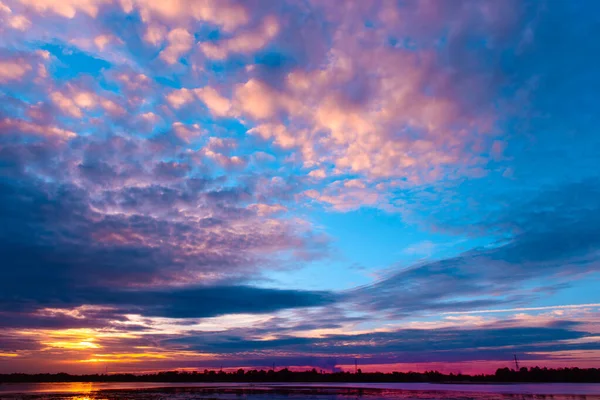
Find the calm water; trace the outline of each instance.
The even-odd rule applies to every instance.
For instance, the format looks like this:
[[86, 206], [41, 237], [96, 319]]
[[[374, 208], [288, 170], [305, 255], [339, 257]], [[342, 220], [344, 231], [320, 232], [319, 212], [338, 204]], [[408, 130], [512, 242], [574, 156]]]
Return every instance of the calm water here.
[[187, 384], [153, 383], [45, 383], [43, 384], [0, 384], [0, 399], [51, 400], [65, 399], [74, 400], [174, 399], [179, 400], [205, 399], [224, 400], [362, 400], [424, 399], [454, 399], [459, 400], [478, 399], [507, 400], [512, 399], [581, 400], [600, 399], [600, 384], [495, 384], [485, 385], [404, 383], [370, 384], [276, 384], [255, 384], [241, 383], [223, 384], [191, 383]]

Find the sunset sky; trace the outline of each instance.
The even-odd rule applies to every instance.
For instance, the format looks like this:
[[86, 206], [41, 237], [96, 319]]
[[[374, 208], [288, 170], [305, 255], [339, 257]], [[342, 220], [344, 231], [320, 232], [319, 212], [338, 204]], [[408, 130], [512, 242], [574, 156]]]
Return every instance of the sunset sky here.
[[591, 1], [502, 1], [180, 0], [0, 0], [0, 372], [136, 372], [183, 368], [307, 368], [353, 370], [355, 358], [363, 371], [421, 370], [472, 373], [510, 366], [515, 352], [524, 366], [600, 366], [600, 2]]

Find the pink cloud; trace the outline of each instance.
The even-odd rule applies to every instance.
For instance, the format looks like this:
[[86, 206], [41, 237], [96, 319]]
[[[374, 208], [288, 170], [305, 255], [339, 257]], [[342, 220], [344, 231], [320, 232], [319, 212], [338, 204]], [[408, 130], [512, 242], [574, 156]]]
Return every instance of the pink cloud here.
[[78, 135], [71, 131], [67, 130], [51, 125], [43, 125], [19, 119], [3, 118], [5, 119], [0, 120], [0, 131], [7, 134], [10, 133], [17, 132], [21, 134], [28, 134], [45, 137], [49, 139], [69, 140], [76, 137]]
[[[248, 130], [286, 150], [294, 150], [307, 167], [319, 167], [324, 163], [332, 164], [340, 173], [360, 174], [374, 181], [380, 179], [396, 179], [412, 184], [431, 183], [445, 176], [481, 176], [489, 159], [481, 154], [497, 154], [498, 148], [491, 149], [498, 111], [486, 106], [489, 84], [485, 74], [458, 75], [437, 52], [435, 42], [442, 31], [434, 25], [426, 29], [418, 26], [419, 21], [430, 20], [445, 24], [439, 16], [451, 14], [457, 31], [472, 31], [486, 35], [499, 35], [514, 18], [505, 6], [499, 6], [498, 13], [482, 5], [440, 13], [430, 4], [410, 4], [397, 9], [382, 3], [362, 2], [347, 2], [341, 7], [318, 1], [316, 5], [332, 24], [332, 47], [316, 69], [299, 68], [291, 70], [276, 84], [250, 74], [249, 78], [234, 86], [229, 113], [256, 123]], [[387, 42], [391, 34], [402, 36], [404, 27], [395, 27], [399, 20], [409, 24], [424, 45], [417, 50], [390, 46]], [[375, 27], [365, 27], [364, 19], [373, 19]], [[215, 49], [226, 40], [205, 46]], [[479, 20], [490, 22], [489, 27]]]
[[105, 34], [100, 34], [93, 37], [80, 37], [72, 39], [68, 42], [80, 48], [91, 52], [98, 51], [102, 54], [109, 45], [111, 46], [120, 45], [124, 43], [123, 41], [114, 35], [109, 33], [103, 33]]
[[5, 60], [0, 60], [0, 83], [6, 83], [10, 81], [18, 81], [22, 79], [25, 75], [27, 73], [32, 70], [31, 65], [24, 59], [9, 59]]
[[145, 41], [155, 46], [157, 46], [165, 40], [167, 35], [167, 31], [165, 27], [159, 24], [149, 24], [146, 28], [145, 33], [143, 37]]
[[246, 83], [238, 85], [235, 90], [235, 99], [240, 110], [255, 119], [259, 120], [274, 117], [277, 111], [283, 104], [287, 98], [286, 94], [278, 92], [263, 82], [255, 79], [249, 79]]
[[248, 133], [258, 135], [265, 139], [273, 139], [275, 144], [285, 149], [289, 149], [301, 145], [301, 142], [297, 141], [297, 137], [294, 132], [287, 129], [283, 124], [273, 123], [268, 123], [264, 124], [261, 124], [249, 130]]
[[111, 34], [103, 34], [96, 36], [94, 39], [94, 43], [99, 50], [102, 51], [108, 45], [114, 43], [123, 43], [120, 39], [115, 36]]
[[4, 13], [9, 14], [12, 12], [11, 8], [6, 5], [2, 2], [0, 0], [0, 12]]
[[11, 28], [23, 31], [30, 27], [31, 23], [31, 21], [26, 17], [22, 15], [13, 15], [15, 16], [10, 16], [8, 19], [8, 24]]
[[111, 3], [113, 0], [19, 0], [23, 5], [40, 13], [46, 13], [51, 12], [67, 18], [73, 18], [78, 12], [82, 12], [92, 17], [96, 17], [99, 11], [100, 6]]
[[245, 7], [232, 1], [224, 0], [202, 0], [190, 2], [183, 0], [175, 0], [167, 2], [158, 2], [151, 0], [121, 0], [121, 4], [124, 11], [128, 13], [132, 12], [134, 9], [139, 11], [143, 21], [147, 22], [155, 20], [161, 20], [167, 23], [182, 26], [188, 23], [192, 20], [208, 22], [221, 26], [225, 31], [232, 31], [238, 27], [248, 22], [249, 18], [248, 12]]
[[141, 118], [149, 122], [154, 123], [158, 122], [160, 119], [160, 117], [156, 114], [152, 112], [147, 112], [140, 115]]
[[197, 124], [187, 125], [180, 122], [174, 122], [172, 125], [172, 129], [179, 138], [188, 143], [192, 140], [202, 135], [202, 131], [200, 130], [200, 126]]
[[224, 97], [219, 94], [214, 88], [210, 87], [205, 87], [203, 88], [195, 89], [194, 92], [199, 99], [206, 105], [213, 115], [222, 117], [230, 114], [232, 106], [230, 101]]
[[80, 107], [70, 98], [64, 95], [61, 92], [57, 91], [50, 94], [50, 98], [55, 105], [59, 108], [65, 113], [77, 118], [82, 118], [82, 113]]
[[[413, 182], [431, 181], [445, 168], [469, 169], [475, 160], [468, 152], [467, 143], [484, 139], [490, 128], [490, 115], [471, 115], [461, 108], [460, 102], [444, 92], [432, 95], [426, 94], [423, 89], [430, 84], [432, 77], [438, 79], [444, 75], [443, 71], [432, 73], [433, 58], [427, 53], [418, 56], [410, 52], [377, 48], [367, 49], [332, 50], [329, 63], [325, 68], [310, 72], [293, 71], [288, 75], [283, 89], [276, 89], [263, 82], [251, 79], [235, 89], [235, 102], [241, 113], [263, 123], [251, 130], [285, 148], [297, 147], [307, 165], [315, 165], [326, 160], [332, 162], [339, 169], [376, 178], [407, 178]], [[364, 87], [362, 98], [352, 99], [346, 91], [358, 85]], [[363, 75], [374, 58], [378, 60], [378, 70], [368, 78]], [[290, 123], [285, 127], [279, 124], [281, 114], [290, 118]]]
[[182, 28], [177, 28], [170, 31], [167, 36], [168, 45], [160, 54], [160, 58], [169, 64], [175, 64], [184, 53], [188, 52], [192, 48], [194, 41], [193, 36], [186, 30]]
[[230, 100], [220, 95], [220, 94], [215, 88], [208, 86], [200, 88], [190, 89], [184, 88], [175, 90], [169, 93], [166, 97], [167, 101], [173, 108], [177, 109], [195, 101], [197, 99], [203, 102], [212, 114], [219, 117], [233, 115], [233, 108]]
[[311, 177], [321, 179], [326, 177], [327, 176], [327, 172], [323, 169], [318, 169], [310, 171], [308, 175]]
[[201, 152], [203, 155], [214, 161], [222, 167], [227, 169], [236, 168], [242, 168], [247, 164], [247, 160], [245, 158], [238, 156], [228, 156], [222, 153], [214, 151], [206, 147], [201, 150]]
[[259, 27], [252, 30], [237, 33], [231, 38], [220, 41], [216, 43], [206, 42], [200, 44], [200, 49], [208, 58], [217, 59], [225, 59], [231, 53], [239, 53], [246, 54], [255, 52], [266, 46], [279, 32], [280, 25], [276, 17], [272, 16], [267, 16], [262, 22]]
[[208, 142], [205, 148], [209, 149], [213, 151], [219, 151], [225, 154], [229, 154], [238, 147], [237, 141], [231, 138], [210, 137]]
[[116, 77], [117, 80], [124, 84], [127, 90], [133, 92], [140, 91], [140, 90], [145, 92], [150, 90], [150, 78], [144, 74], [138, 73], [124, 72], [120, 72]]
[[169, 104], [176, 109], [181, 107], [194, 100], [193, 91], [185, 88], [175, 90], [169, 93], [166, 97]]
[[279, 204], [269, 205], [271, 204], [255, 203], [257, 204], [250, 204], [249, 208], [256, 211], [259, 216], [267, 216], [273, 214], [287, 211], [287, 207]]
[[73, 117], [80, 118], [83, 116], [83, 112], [100, 108], [107, 112], [111, 116], [120, 116], [125, 114], [125, 109], [116, 101], [92, 91], [70, 84], [61, 90], [54, 90], [49, 96], [54, 105], [64, 112], [64, 113]]
[[320, 190], [312, 189], [305, 191], [303, 195], [309, 198], [325, 204], [337, 211], [350, 211], [364, 206], [379, 207], [383, 207], [386, 199], [385, 194], [378, 190], [361, 185], [354, 180], [348, 180], [346, 181], [336, 181], [329, 184]]

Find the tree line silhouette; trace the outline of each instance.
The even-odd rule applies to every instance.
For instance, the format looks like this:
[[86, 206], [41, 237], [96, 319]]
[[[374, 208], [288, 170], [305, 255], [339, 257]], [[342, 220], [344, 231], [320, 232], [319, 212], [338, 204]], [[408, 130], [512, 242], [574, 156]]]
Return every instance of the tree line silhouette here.
[[26, 374], [22, 373], [0, 374], [0, 383], [55, 382], [234, 382], [363, 382], [445, 382], [449, 383], [506, 382], [535, 382], [600, 383], [600, 368], [564, 368], [552, 369], [536, 367], [529, 368], [523, 367], [518, 370], [506, 368], [500, 368], [493, 374], [468, 375], [464, 374], [444, 374], [437, 371], [415, 372], [399, 372], [385, 373], [377, 372], [363, 373], [359, 368], [356, 373], [344, 372], [324, 373], [315, 369], [304, 371], [291, 371], [286, 368], [278, 370], [247, 370], [241, 369], [230, 372], [210, 370], [188, 372], [184, 371], [169, 371], [147, 374], [133, 374], [125, 373], [105, 374], [73, 375], [65, 373], [47, 374]]

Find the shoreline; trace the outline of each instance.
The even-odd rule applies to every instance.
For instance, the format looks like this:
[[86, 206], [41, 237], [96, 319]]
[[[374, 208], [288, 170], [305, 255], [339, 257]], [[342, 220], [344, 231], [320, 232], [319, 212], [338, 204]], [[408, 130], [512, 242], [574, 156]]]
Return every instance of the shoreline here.
[[98, 393], [128, 393], [187, 392], [199, 394], [245, 394], [249, 395], [306, 394], [329, 396], [355, 394], [372, 394], [392, 397], [407, 392], [422, 392], [483, 393], [499, 395], [545, 395], [568, 396], [582, 395], [600, 397], [600, 383], [507, 383], [473, 384], [408, 382], [400, 383], [333, 383], [295, 382], [291, 383], [271, 382], [258, 383], [240, 382], [191, 383], [187, 382], [172, 383], [166, 382], [77, 382], [64, 382], [62, 383], [11, 383], [0, 385], [0, 397], [19, 394], [30, 395], [68, 395]]

